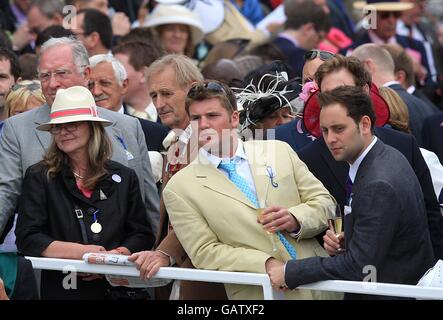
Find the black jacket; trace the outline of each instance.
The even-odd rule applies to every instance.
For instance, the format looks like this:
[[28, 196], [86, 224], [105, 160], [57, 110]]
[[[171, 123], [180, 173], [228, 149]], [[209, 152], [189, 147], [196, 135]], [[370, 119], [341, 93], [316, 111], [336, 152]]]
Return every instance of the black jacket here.
[[[150, 249], [154, 243], [154, 235], [146, 216], [137, 177], [134, 171], [114, 161], [108, 161], [105, 166], [108, 172], [99, 182], [90, 199], [86, 198], [77, 188], [74, 177], [68, 166], [64, 166], [59, 174], [53, 179], [47, 180], [47, 167], [41, 162], [28, 168], [23, 183], [16, 232], [18, 250], [25, 255], [40, 256], [50, 243], [56, 240], [70, 242], [83, 243], [80, 225], [74, 210], [74, 202], [82, 209], [89, 244], [100, 245], [109, 250], [122, 246], [127, 248], [132, 252]], [[63, 290], [59, 276], [65, 276], [59, 272], [48, 272], [46, 277], [42, 272], [42, 298], [59, 298], [66, 294], [78, 294], [80, 290]], [[98, 235], [94, 235], [90, 228], [93, 221], [92, 213], [98, 209], [97, 220], [102, 226], [102, 230]], [[107, 197], [100, 201], [100, 191]]]
[[[441, 216], [438, 203], [435, 195], [429, 170], [413, 136], [387, 128], [383, 128], [375, 127], [375, 134], [381, 141], [395, 148], [403, 154], [413, 169], [417, 177], [424, 195], [428, 221], [435, 256], [439, 259], [443, 259], [443, 220]], [[309, 169], [323, 184], [339, 203], [342, 210], [345, 202], [345, 185], [349, 169], [348, 163], [335, 161], [327, 147], [323, 139], [317, 139], [298, 152], [300, 159], [305, 162]]]
[[[290, 260], [286, 266], [286, 282], [291, 289], [302, 284], [325, 280], [332, 280], [341, 279], [346, 280], [361, 281], [367, 277], [373, 281], [415, 285], [428, 268], [432, 267], [435, 262], [430, 239], [423, 196], [420, 185], [409, 164], [403, 155], [398, 151], [378, 140], [360, 164], [357, 172], [352, 190], [352, 195], [351, 209], [344, 215], [345, 239], [346, 253], [329, 258], [316, 257], [299, 260]], [[361, 296], [357, 298], [377, 299], [377, 296]]]

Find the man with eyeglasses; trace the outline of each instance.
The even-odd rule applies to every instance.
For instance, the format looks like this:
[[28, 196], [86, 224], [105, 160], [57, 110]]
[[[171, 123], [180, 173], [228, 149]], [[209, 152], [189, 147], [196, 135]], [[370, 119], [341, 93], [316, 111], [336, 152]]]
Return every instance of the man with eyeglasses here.
[[[53, 102], [58, 89], [79, 85], [87, 87], [90, 74], [88, 55], [86, 49], [79, 41], [71, 38], [51, 38], [42, 47], [38, 69], [43, 93], [46, 99], [47, 104], [39, 108], [21, 114], [8, 119], [5, 122], [0, 140], [0, 160], [2, 164], [0, 168], [0, 233], [5, 227], [6, 223], [16, 207], [21, 190], [22, 179], [28, 167], [40, 161], [51, 141], [51, 134], [36, 130], [36, 125], [50, 121], [50, 106]], [[148, 218], [155, 230], [158, 224], [159, 206], [158, 192], [152, 174], [144, 135], [138, 120], [102, 108], [98, 108], [99, 115], [113, 122], [112, 126], [107, 127], [106, 131], [112, 143], [113, 154], [111, 159], [134, 169], [138, 177]]]
[[[325, 189], [312, 175], [288, 145], [274, 140], [251, 140], [243, 143], [238, 137], [237, 130], [239, 116], [235, 95], [229, 87], [217, 81], [206, 81], [192, 85], [186, 99], [186, 110], [191, 120], [193, 130], [198, 134], [199, 153], [195, 160], [171, 179], [162, 194], [176, 234], [195, 266], [202, 269], [264, 273], [273, 265], [283, 265], [286, 260], [325, 254], [312, 237], [326, 228], [326, 206], [333, 204], [333, 200]], [[256, 286], [224, 284], [229, 299], [263, 299], [262, 289]], [[305, 291], [285, 292], [286, 299], [326, 299], [337, 298], [336, 294]]]

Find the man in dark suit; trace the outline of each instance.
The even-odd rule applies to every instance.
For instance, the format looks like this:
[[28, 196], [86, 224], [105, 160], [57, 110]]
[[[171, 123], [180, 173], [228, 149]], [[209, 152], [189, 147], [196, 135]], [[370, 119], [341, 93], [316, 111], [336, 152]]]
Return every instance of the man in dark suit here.
[[327, 15], [320, 6], [316, 5], [313, 1], [301, 0], [289, 0], [285, 2], [285, 12], [287, 19], [284, 25], [284, 31], [279, 34], [272, 43], [278, 47], [283, 54], [286, 62], [294, 73], [290, 78], [295, 77], [301, 77], [304, 60], [304, 55], [310, 50], [316, 48], [329, 30], [329, 23]]
[[[361, 88], [353, 86], [344, 86], [318, 95], [321, 108], [320, 123], [326, 144], [336, 161], [346, 161], [349, 165], [349, 179], [353, 184], [348, 203], [344, 211], [344, 232], [337, 235], [330, 230], [326, 233], [324, 247], [332, 257], [327, 258], [317, 257], [289, 261], [284, 267], [277, 267], [269, 272], [273, 286], [279, 288], [286, 286], [292, 289], [303, 284], [324, 280], [342, 279], [358, 281], [364, 280], [415, 285], [421, 277], [435, 262], [426, 217], [426, 211], [420, 185], [410, 166], [401, 153], [380, 141], [374, 134], [375, 114], [369, 97]], [[374, 299], [384, 297], [368, 296], [344, 295], [348, 298]]]
[[[414, 171], [420, 183], [424, 196], [428, 218], [428, 222], [435, 255], [438, 258], [443, 258], [443, 221], [441, 216], [439, 206], [434, 191], [430, 173], [416, 142], [413, 136], [385, 128], [375, 128], [375, 135], [385, 143], [397, 149], [406, 157]], [[347, 174], [347, 167], [345, 163], [334, 161], [323, 140], [319, 138], [298, 152], [299, 156], [307, 165], [310, 170], [324, 185], [328, 190], [336, 199], [342, 209], [345, 203], [346, 198], [345, 193], [345, 185]], [[337, 56], [322, 64], [318, 69], [315, 75], [315, 79], [321, 91], [328, 91], [334, 89], [340, 84], [362, 87], [363, 88], [368, 87], [371, 82], [371, 76], [368, 71], [364, 69], [363, 64], [354, 57], [345, 57]]]
[[422, 132], [423, 138], [423, 146], [424, 148], [434, 152], [438, 157], [441, 163], [443, 164], [443, 112], [439, 112], [425, 119]]
[[[363, 44], [372, 43], [377, 45], [391, 43], [396, 43], [414, 53], [420, 61], [419, 62], [426, 68], [428, 76], [431, 74], [425, 48], [422, 42], [397, 34], [397, 22], [402, 12], [413, 7], [413, 3], [399, 3], [398, 1], [374, 0], [367, 0], [367, 4], [371, 5], [376, 15], [376, 19], [372, 19], [368, 23], [376, 22], [376, 25], [370, 25], [362, 32], [360, 34], [351, 46], [342, 50], [341, 53], [348, 56], [352, 51]], [[353, 6], [357, 9], [364, 9], [361, 5], [362, 1], [356, 1]], [[432, 81], [430, 77], [428, 81]], [[389, 4], [385, 5], [387, 1]]]
[[432, 115], [435, 111], [432, 107], [432, 105], [428, 105], [423, 101], [407, 92], [395, 79], [394, 71], [395, 69], [394, 62], [391, 56], [387, 50], [375, 44], [366, 44], [357, 48], [352, 54], [360, 60], [371, 74], [374, 83], [379, 87], [385, 86], [394, 90], [402, 99], [408, 107], [409, 117], [409, 127], [420, 147], [422, 144], [421, 132], [424, 119], [428, 116]]

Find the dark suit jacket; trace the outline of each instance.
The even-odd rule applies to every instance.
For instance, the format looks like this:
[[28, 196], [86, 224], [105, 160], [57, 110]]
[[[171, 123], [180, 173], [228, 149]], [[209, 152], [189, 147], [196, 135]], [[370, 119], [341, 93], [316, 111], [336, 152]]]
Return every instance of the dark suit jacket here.
[[[148, 151], [155, 151], [160, 152], [163, 148], [162, 143], [166, 136], [170, 130], [169, 128], [163, 125], [154, 122], [139, 118], [136, 118], [139, 120], [146, 139], [146, 143]], [[126, 108], [124, 108], [124, 113], [128, 115]]]
[[293, 73], [291, 77], [302, 77], [302, 71], [305, 60], [304, 59], [304, 55], [308, 52], [304, 49], [296, 46], [289, 40], [285, 38], [281, 37], [277, 37], [272, 43], [277, 46], [285, 58], [285, 62], [289, 65], [291, 74]]
[[[385, 143], [395, 148], [403, 154], [408, 161], [418, 179], [424, 196], [429, 228], [431, 236], [434, 252], [437, 258], [443, 259], [443, 223], [438, 204], [435, 194], [429, 170], [413, 136], [387, 128], [383, 128], [375, 127], [375, 133], [378, 138]], [[300, 159], [305, 162], [309, 169], [323, 184], [338, 202], [342, 210], [345, 203], [346, 192], [345, 185], [349, 170], [348, 163], [335, 161], [327, 147], [323, 139], [318, 139], [298, 152]]]
[[[426, 52], [424, 45], [419, 41], [400, 35], [395, 36], [397, 44], [398, 44], [404, 48], [409, 48], [413, 50], [418, 51], [421, 55], [421, 62], [423, 66], [427, 69], [429, 76], [430, 72], [429, 64], [427, 59]], [[355, 49], [361, 45], [368, 43], [372, 43], [370, 38], [368, 32], [365, 32], [348, 47], [340, 51], [341, 54], [346, 55], [349, 50]]]
[[439, 112], [425, 119], [422, 132], [423, 143], [423, 147], [435, 153], [438, 157], [441, 163], [443, 164], [443, 112]]
[[415, 89], [413, 93], [411, 94], [423, 101], [428, 105], [429, 105], [434, 112], [439, 112], [440, 110], [429, 98], [421, 89]]
[[422, 137], [421, 135], [423, 123], [425, 118], [435, 113], [433, 109], [432, 110], [432, 105], [428, 105], [423, 101], [416, 97], [408, 93], [400, 84], [394, 84], [389, 86], [392, 89], [397, 92], [402, 99], [408, 107], [409, 115], [409, 127], [412, 133], [417, 140], [419, 146], [422, 146]]
[[[309, 134], [304, 126], [302, 120], [297, 118], [291, 122], [275, 127], [275, 139], [278, 140], [283, 141], [287, 143], [291, 146], [294, 151], [298, 151], [316, 139]], [[268, 132], [267, 137], [268, 141], [271, 138]]]
[[[324, 280], [343, 279], [357, 281], [361, 281], [369, 275], [365, 268], [372, 266], [376, 268], [372, 273], [376, 270], [376, 282], [384, 282], [415, 285], [428, 268], [432, 267], [435, 262], [426, 219], [426, 212], [423, 195], [418, 180], [407, 161], [400, 152], [378, 140], [363, 160], [357, 172], [352, 192], [352, 212], [344, 216], [345, 243], [346, 253], [327, 258], [317, 257], [299, 260], [292, 260], [287, 263], [285, 276], [287, 284], [291, 289], [303, 284]], [[360, 296], [360, 298], [382, 298], [379, 296]]]

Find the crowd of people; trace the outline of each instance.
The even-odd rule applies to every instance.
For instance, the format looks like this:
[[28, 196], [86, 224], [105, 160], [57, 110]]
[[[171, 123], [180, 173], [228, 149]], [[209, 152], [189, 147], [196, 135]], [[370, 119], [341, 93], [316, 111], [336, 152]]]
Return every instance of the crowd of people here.
[[[66, 287], [66, 273], [42, 270], [37, 283], [27, 256], [82, 260], [85, 253], [106, 253], [124, 255], [135, 265], [144, 281], [153, 277], [162, 266], [268, 274], [274, 289], [282, 291], [286, 299], [384, 299], [393, 297], [293, 289], [301, 285], [323, 280], [366, 280], [371, 269], [370, 281], [415, 285], [443, 254], [443, 38], [438, 32], [440, 18], [426, 9], [439, 4], [428, 0], [355, 1], [337, 0], [200, 0], [156, 1], [134, 0], [9, 0], [0, 4], [0, 299], [184, 299], [264, 299], [260, 287], [176, 280], [162, 287], [142, 289], [111, 286], [102, 274], [75, 274], [76, 289]], [[338, 216], [343, 226], [331, 224]]]

